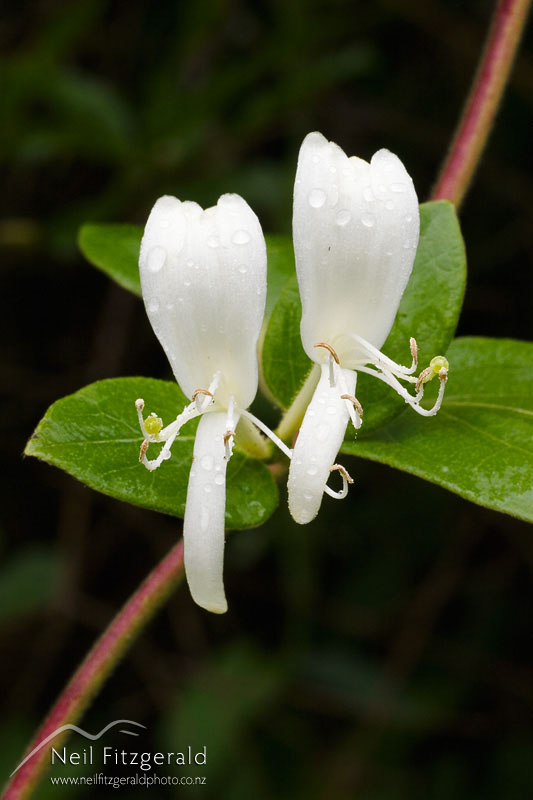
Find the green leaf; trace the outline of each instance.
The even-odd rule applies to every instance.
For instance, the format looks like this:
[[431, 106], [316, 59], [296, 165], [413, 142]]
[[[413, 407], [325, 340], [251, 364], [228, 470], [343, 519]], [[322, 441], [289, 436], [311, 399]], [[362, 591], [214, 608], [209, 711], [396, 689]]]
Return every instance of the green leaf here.
[[435, 417], [423, 418], [408, 409], [392, 423], [368, 436], [362, 433], [356, 441], [343, 443], [343, 452], [385, 463], [436, 483], [478, 504], [533, 521], [533, 371], [533, 343], [483, 338], [462, 338], [454, 341], [449, 349], [450, 375], [442, 408]]
[[[127, 224], [87, 223], [81, 227], [78, 236], [78, 244], [82, 253], [89, 262], [105, 273], [123, 287], [141, 297], [138, 261], [140, 244], [143, 233], [142, 226]], [[267, 236], [268, 272], [268, 287], [265, 315], [268, 317], [287, 282], [294, 274], [294, 255], [290, 238], [282, 236]]]
[[[188, 421], [172, 448], [172, 457], [151, 473], [138, 463], [139, 449], [143, 438], [140, 432], [134, 402], [141, 396], [145, 401], [145, 414], [155, 411], [166, 423], [171, 422], [188, 402], [175, 383], [139, 377], [106, 380], [94, 383], [56, 402], [50, 407], [26, 446], [25, 454], [37, 457], [63, 469], [92, 488], [135, 505], [183, 517], [195, 432], [199, 420]], [[265, 465], [236, 450], [228, 465], [227, 482], [226, 523], [228, 528], [247, 528], [262, 524], [278, 505], [278, 491], [270, 472]], [[156, 454], [159, 445], [150, 445]]]
[[81, 227], [78, 236], [78, 244], [82, 253], [89, 262], [101, 270], [123, 287], [141, 297], [141, 291], [138, 266], [139, 251], [143, 230], [141, 226], [126, 224], [99, 224], [87, 223]]
[[303, 349], [300, 334], [301, 304], [296, 276], [293, 276], [281, 294], [268, 322], [262, 346], [262, 379], [272, 394], [274, 400], [284, 409], [288, 408], [301, 388], [313, 365]]
[[[414, 335], [419, 345], [420, 368], [424, 368], [433, 356], [444, 352], [452, 338], [460, 311], [465, 285], [465, 252], [458, 222], [452, 205], [445, 201], [426, 203], [420, 206], [421, 222], [420, 242], [411, 278], [402, 299], [394, 325], [383, 348], [384, 353], [401, 363], [410, 364], [409, 338]], [[283, 291], [272, 314], [264, 337], [262, 366], [264, 379], [273, 396], [284, 409], [289, 406], [301, 387], [310, 369], [310, 363], [301, 346], [299, 327], [301, 308], [295, 281]], [[400, 413], [405, 403], [391, 389], [368, 375], [360, 374], [358, 380], [357, 395], [365, 411], [364, 424], [366, 432], [375, 429]]]
[[295, 275], [295, 267], [293, 246], [290, 237], [278, 235], [270, 235], [265, 237], [267, 249], [268, 267], [268, 272], [267, 295], [265, 313], [265, 321], [269, 318], [280, 296], [287, 285]]

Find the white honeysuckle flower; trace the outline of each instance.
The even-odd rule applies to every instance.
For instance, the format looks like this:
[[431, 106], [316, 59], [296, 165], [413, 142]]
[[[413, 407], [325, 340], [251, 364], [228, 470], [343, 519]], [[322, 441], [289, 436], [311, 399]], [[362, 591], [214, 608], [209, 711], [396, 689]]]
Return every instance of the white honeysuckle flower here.
[[[246, 410], [253, 400], [258, 387], [257, 344], [263, 318], [266, 294], [266, 246], [259, 221], [247, 203], [237, 194], [225, 194], [214, 207], [204, 210], [196, 203], [165, 196], [157, 200], [147, 221], [140, 249], [139, 266], [143, 298], [150, 322], [167, 355], [178, 384], [191, 402], [166, 428], [154, 413], [143, 419], [144, 400], [135, 402], [144, 439], [139, 460], [151, 471], [172, 455], [170, 449], [183, 423], [202, 414], [197, 431], [188, 486], [184, 524], [184, 555], [186, 575], [193, 599], [209, 611], [221, 614], [227, 610], [223, 581], [223, 563], [226, 467], [232, 451], [236, 427], [241, 416], [256, 420]], [[150, 442], [163, 442], [158, 458], [151, 461], [146, 457]]]
[[[357, 157], [348, 157], [340, 147], [316, 132], [308, 134], [301, 146], [294, 189], [293, 234], [297, 274], [302, 304], [301, 337], [306, 354], [321, 367], [321, 375], [312, 400], [307, 410], [293, 451], [288, 483], [290, 511], [295, 521], [305, 524], [318, 514], [324, 491], [335, 497], [344, 497], [351, 480], [343, 468], [332, 466], [342, 442], [350, 417], [356, 430], [361, 426], [362, 409], [356, 397], [357, 371], [369, 373], [390, 385], [421, 415], [430, 416], [437, 412], [442, 400], [448, 367], [447, 360], [438, 355], [416, 378], [417, 356], [416, 340], [410, 339], [412, 363], [409, 368], [397, 364], [380, 352], [392, 326], [412, 269], [419, 239], [419, 213], [417, 196], [411, 179], [398, 157], [384, 149], [377, 151], [369, 163]], [[440, 391], [435, 405], [429, 411], [420, 405], [425, 385], [436, 374], [440, 379]], [[343, 488], [341, 492], [332, 492], [326, 485], [331, 469], [341, 469]], [[415, 394], [410, 394], [400, 381], [415, 384]]]

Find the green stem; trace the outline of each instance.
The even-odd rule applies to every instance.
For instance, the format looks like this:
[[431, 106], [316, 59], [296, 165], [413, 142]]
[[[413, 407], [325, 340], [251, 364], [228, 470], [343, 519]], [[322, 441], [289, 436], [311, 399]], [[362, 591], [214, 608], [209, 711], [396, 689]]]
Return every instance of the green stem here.
[[318, 365], [314, 364], [302, 387], [292, 403], [283, 416], [278, 427], [275, 432], [283, 441], [290, 441], [299, 428], [303, 419], [306, 410], [311, 400], [320, 375], [320, 369]]
[[53, 738], [55, 748], [68, 735], [70, 726], [77, 722], [121, 658], [127, 651], [143, 628], [165, 602], [181, 580], [183, 573], [183, 543], [181, 540], [148, 576], [119, 612], [85, 658], [64, 689], [39, 730], [27, 749], [25, 758], [13, 772], [2, 796], [2, 800], [21, 800], [31, 795], [49, 762], [49, 748], [44, 745], [45, 741]]
[[448, 199], [459, 207], [463, 201], [488, 138], [492, 123], [496, 115], [518, 46], [529, 8], [531, 0], [500, 0], [496, 9], [488, 37], [473, 84], [448, 154], [432, 194], [431, 200]]

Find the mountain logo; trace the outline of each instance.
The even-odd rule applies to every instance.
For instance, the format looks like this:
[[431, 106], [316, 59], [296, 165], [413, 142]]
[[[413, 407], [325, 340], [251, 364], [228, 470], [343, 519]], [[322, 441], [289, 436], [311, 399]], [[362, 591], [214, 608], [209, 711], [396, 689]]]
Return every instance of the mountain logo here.
[[[89, 740], [95, 741], [102, 737], [108, 730], [117, 725], [121, 725], [125, 724], [139, 727], [146, 730], [146, 726], [131, 720], [122, 719], [113, 721], [100, 730], [97, 734], [92, 734], [73, 724], [66, 724], [58, 728], [51, 733], [36, 746], [18, 765], [13, 771], [10, 776], [11, 777], [29, 760], [55, 737], [60, 734], [66, 731], [73, 731], [83, 736]], [[138, 736], [139, 732], [120, 728], [120, 732], [126, 734], [133, 736]]]

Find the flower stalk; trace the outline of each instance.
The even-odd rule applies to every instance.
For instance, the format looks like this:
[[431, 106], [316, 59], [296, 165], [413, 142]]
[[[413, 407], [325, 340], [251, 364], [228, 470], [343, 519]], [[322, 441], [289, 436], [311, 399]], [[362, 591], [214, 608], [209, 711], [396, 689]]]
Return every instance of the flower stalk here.
[[[118, 613], [87, 655], [66, 686], [27, 749], [28, 755], [55, 731], [63, 726], [77, 722], [120, 660], [131, 646], [140, 632], [166, 601], [181, 581], [183, 574], [183, 542], [181, 539], [147, 577]], [[14, 771], [2, 795], [2, 800], [23, 800], [31, 796], [49, 762], [49, 749], [44, 747]], [[55, 748], [68, 734], [68, 730], [53, 738]]]
[[500, 0], [496, 9], [485, 47], [467, 100], [449, 151], [431, 196], [432, 200], [446, 199], [454, 203], [457, 208], [461, 206], [486, 143], [507, 83], [531, 2], [527, 0]]

